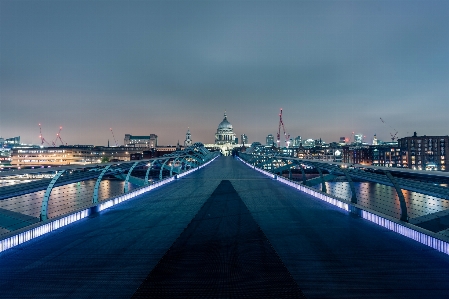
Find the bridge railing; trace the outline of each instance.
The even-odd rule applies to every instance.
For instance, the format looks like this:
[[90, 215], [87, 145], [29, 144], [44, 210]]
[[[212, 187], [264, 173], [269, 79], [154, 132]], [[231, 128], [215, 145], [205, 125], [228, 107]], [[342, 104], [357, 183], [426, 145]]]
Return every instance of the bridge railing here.
[[[201, 143], [197, 143], [192, 146], [161, 157], [151, 159], [88, 165], [72, 165], [59, 168], [52, 168], [51, 172], [44, 168], [4, 172], [0, 172], [0, 179], [13, 177], [39, 175], [42, 179], [30, 179], [18, 184], [10, 185], [0, 183], [0, 203], [9, 202], [8, 206], [22, 205], [19, 212], [12, 210], [8, 213], [18, 217], [27, 218], [21, 225], [16, 225], [10, 231], [0, 235], [0, 251], [34, 237], [80, 219], [165, 184], [205, 166], [216, 157], [217, 153], [209, 152]], [[107, 192], [108, 186], [102, 189], [102, 184], [109, 184], [104, 180], [107, 176], [110, 180], [120, 180], [122, 189], [115, 192]], [[29, 205], [30, 200], [34, 207], [36, 202], [40, 204], [40, 208], [23, 212], [23, 206]], [[48, 213], [51, 208], [53, 213]], [[138, 172], [138, 176], [133, 175]]]
[[[401, 177], [405, 172], [407, 175], [415, 173], [411, 170], [399, 169], [361, 165], [354, 165], [346, 163], [330, 162], [295, 158], [276, 155], [270, 155], [246, 154], [244, 153], [239, 156], [252, 165], [263, 169], [275, 174], [281, 174], [287, 172], [290, 179], [292, 178], [292, 169], [300, 170], [302, 177], [300, 181], [303, 185], [312, 186], [321, 186], [321, 192], [328, 193], [326, 182], [339, 178], [347, 183], [349, 187], [350, 201], [356, 204], [361, 202], [359, 198], [360, 196], [354, 183], [355, 181], [370, 182], [390, 187], [395, 191], [396, 196], [392, 196], [391, 200], [399, 202], [400, 213], [399, 217], [401, 221], [408, 221], [410, 217], [407, 206], [411, 206], [408, 194], [412, 192], [433, 197], [444, 200], [449, 200], [449, 187], [434, 183], [434, 177], [442, 178], [449, 178], [449, 173], [420, 172], [419, 175], [426, 176], [427, 182], [419, 181]], [[313, 179], [307, 179], [306, 174], [306, 169], [313, 169], [318, 173], [318, 177]], [[413, 217], [418, 212], [414, 211]], [[408, 195], [406, 200], [405, 192]]]
[[[424, 194], [438, 195], [441, 200], [446, 202], [449, 188], [429, 183], [418, 182], [413, 180], [401, 178], [392, 175], [392, 171], [383, 168], [371, 169], [367, 167], [353, 167], [349, 164], [338, 163], [309, 160], [273, 155], [264, 155], [240, 153], [239, 157], [245, 164], [262, 173], [294, 188], [302, 191], [377, 224], [445, 253], [449, 255], [449, 235], [443, 234], [422, 227], [415, 223], [408, 223], [407, 205], [415, 205], [404, 200], [403, 190], [422, 190]], [[355, 180], [360, 180], [392, 186], [398, 194], [401, 212], [398, 218], [392, 217], [368, 206], [363, 202], [359, 202], [358, 198], [360, 194], [356, 192]], [[350, 199], [342, 198], [329, 194], [325, 184], [328, 178], [334, 178], [338, 175], [345, 178], [350, 188]], [[316, 169], [319, 175], [318, 179], [307, 179], [305, 167]], [[292, 179], [292, 169], [300, 169], [302, 177], [299, 181]], [[445, 210], [439, 214], [449, 216], [449, 204]], [[436, 173], [435, 176], [446, 177], [446, 174]], [[390, 196], [390, 202], [396, 200], [394, 196]], [[321, 189], [312, 187], [321, 184]], [[424, 174], [430, 178], [433, 174]], [[381, 171], [381, 173], [372, 172], [374, 170]], [[327, 177], [322, 173], [327, 171]]]
[[[115, 162], [99, 164], [75, 165], [47, 168], [26, 169], [0, 172], [0, 202], [7, 200], [14, 201], [26, 197], [31, 197], [34, 202], [41, 201], [41, 209], [38, 217], [41, 222], [49, 219], [49, 207], [53, 198], [68, 199], [74, 196], [83, 197], [74, 204], [74, 209], [84, 206], [97, 203], [111, 197], [127, 193], [134, 189], [154, 184], [171, 177], [175, 178], [190, 170], [195, 169], [211, 160], [216, 154], [209, 152], [201, 143], [197, 143], [192, 146], [161, 157], [150, 159], [131, 161]], [[123, 189], [112, 192], [106, 192], [102, 186], [105, 178], [122, 181]], [[6, 184], [8, 178], [16, 179], [16, 184]], [[70, 212], [66, 209], [55, 216]], [[78, 187], [69, 189], [69, 185]], [[37, 176], [41, 179], [32, 178]]]

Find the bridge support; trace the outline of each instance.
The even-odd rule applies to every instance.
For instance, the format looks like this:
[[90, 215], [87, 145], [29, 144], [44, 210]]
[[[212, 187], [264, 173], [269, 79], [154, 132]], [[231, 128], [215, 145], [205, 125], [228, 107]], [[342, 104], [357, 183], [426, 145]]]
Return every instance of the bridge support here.
[[124, 193], [127, 193], [129, 190], [128, 184], [131, 174], [133, 170], [140, 162], [138, 162], [140, 161], [136, 162], [132, 165], [127, 174], [126, 179], [124, 185]]
[[348, 170], [343, 169], [343, 171], [347, 179], [348, 180], [352, 195], [351, 200], [352, 203], [357, 204], [357, 197], [354, 184], [351, 177], [350, 176], [347, 171]]
[[327, 191], [325, 183], [325, 179], [324, 179], [322, 171], [319, 167], [315, 166], [319, 173], [321, 180], [321, 188], [322, 186], [321, 191], [325, 193], [327, 192]]
[[301, 170], [302, 176], [302, 182], [305, 186], [306, 184], [307, 179], [306, 177], [304, 168], [302, 164], [299, 164]]
[[47, 210], [48, 206], [48, 202], [50, 197], [51, 192], [55, 184], [60, 177], [65, 171], [66, 170], [61, 170], [63, 171], [58, 172], [52, 179], [45, 192], [41, 207], [40, 220], [41, 221], [46, 221], [48, 218]]
[[145, 184], [148, 185], [149, 183], [149, 179], [148, 181], [149, 174], [153, 165], [155, 164], [153, 163], [157, 160], [153, 160], [153, 162], [152, 160], [146, 172], [145, 179]]
[[393, 185], [397, 193], [399, 200], [400, 204], [401, 212], [400, 220], [403, 221], [408, 222], [407, 206], [406, 205], [405, 198], [403, 194], [402, 190], [396, 180], [389, 171], [384, 171], [385, 175], [386, 175]]
[[163, 175], [163, 171], [166, 164], [169, 160], [171, 158], [167, 158], [163, 163], [161, 167], [159, 176], [159, 180], [162, 180]]
[[102, 178], [104, 175], [109, 169], [111, 165], [107, 165], [102, 171], [97, 179], [97, 180], [95, 184], [92, 201], [94, 204], [98, 203], [98, 192], [99, 186], [101, 182]]
[[[173, 174], [173, 170], [177, 161], [180, 161], [178, 160], [182, 157], [176, 157], [173, 162], [171, 166], [170, 172], [170, 176], [174, 175]], [[179, 171], [179, 169], [177, 173], [181, 172]], [[181, 167], [182, 169], [182, 165], [181, 163]]]

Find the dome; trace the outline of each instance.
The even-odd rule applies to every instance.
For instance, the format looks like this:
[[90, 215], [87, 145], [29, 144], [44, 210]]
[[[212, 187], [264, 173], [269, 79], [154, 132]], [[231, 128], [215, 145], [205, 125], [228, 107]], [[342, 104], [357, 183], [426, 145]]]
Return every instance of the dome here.
[[219, 130], [232, 130], [232, 126], [227, 119], [226, 113], [225, 112], [223, 121], [219, 124], [218, 129]]
[[215, 135], [215, 144], [220, 145], [229, 145], [236, 144], [236, 137], [234, 133], [233, 132], [233, 128], [229, 121], [227, 119], [226, 110], [224, 114], [224, 118], [222, 121], [218, 126], [217, 132]]

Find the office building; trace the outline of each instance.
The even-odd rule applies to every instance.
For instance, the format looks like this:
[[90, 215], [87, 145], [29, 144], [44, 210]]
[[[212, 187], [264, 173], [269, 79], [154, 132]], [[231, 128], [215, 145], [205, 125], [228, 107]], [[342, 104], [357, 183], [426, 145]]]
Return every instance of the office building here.
[[246, 134], [242, 134], [241, 137], [242, 144], [248, 144], [248, 138]]
[[269, 134], [266, 138], [266, 145], [269, 145], [270, 146], [274, 144], [275, 143], [274, 136], [271, 134]]
[[297, 136], [293, 141], [293, 143], [292, 141], [293, 146], [297, 147], [301, 145], [302, 141], [302, 140], [301, 136]]

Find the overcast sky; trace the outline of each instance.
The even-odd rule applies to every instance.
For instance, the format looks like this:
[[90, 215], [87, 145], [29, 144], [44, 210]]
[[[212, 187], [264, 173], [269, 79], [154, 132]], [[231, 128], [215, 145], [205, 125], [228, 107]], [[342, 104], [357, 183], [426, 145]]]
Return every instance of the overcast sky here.
[[362, 1], [63, 1], [10, 1], [0, 0], [0, 137], [21, 136], [21, 142], [39, 144], [39, 122], [46, 140], [55, 139], [59, 126], [63, 127], [61, 138], [69, 144], [85, 144], [106, 145], [108, 140], [114, 143], [109, 127], [113, 129], [118, 143], [123, 144], [124, 134], [143, 135], [158, 134], [160, 144], [173, 144], [184, 141], [186, 129], [190, 126], [193, 142], [213, 143], [216, 130], [225, 109], [236, 134], [247, 134], [250, 142], [264, 141], [267, 134], [277, 134], [279, 109], [283, 108], [284, 127], [292, 137], [321, 138], [327, 142], [338, 141], [340, 136], [350, 136], [352, 132], [364, 134], [370, 143], [374, 134], [387, 141], [394, 127], [402, 138], [417, 131], [419, 135], [449, 135], [449, 1]]

